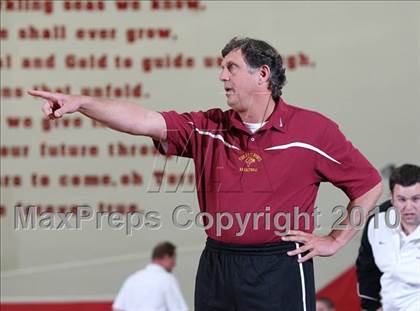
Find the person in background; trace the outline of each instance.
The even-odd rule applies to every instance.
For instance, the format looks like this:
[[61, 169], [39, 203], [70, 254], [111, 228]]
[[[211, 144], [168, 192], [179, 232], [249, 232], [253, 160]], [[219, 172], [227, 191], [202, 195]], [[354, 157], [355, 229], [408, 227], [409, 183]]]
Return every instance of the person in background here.
[[187, 311], [188, 309], [183, 297], [176, 279], [171, 273], [175, 266], [176, 262], [176, 248], [171, 242], [162, 242], [155, 246], [152, 255], [152, 262], [148, 264], [145, 268], [133, 274], [127, 278], [119, 292], [113, 304], [113, 311]]
[[358, 257], [356, 262], [358, 282], [358, 291], [362, 308], [369, 311], [381, 310], [386, 311], [420, 311], [420, 167], [416, 165], [406, 164], [395, 169], [390, 177], [389, 186], [391, 193], [391, 200], [384, 203], [380, 206], [379, 213], [369, 218], [363, 234]]
[[321, 297], [316, 299], [316, 311], [335, 311], [335, 308], [332, 302], [329, 298], [325, 297]]

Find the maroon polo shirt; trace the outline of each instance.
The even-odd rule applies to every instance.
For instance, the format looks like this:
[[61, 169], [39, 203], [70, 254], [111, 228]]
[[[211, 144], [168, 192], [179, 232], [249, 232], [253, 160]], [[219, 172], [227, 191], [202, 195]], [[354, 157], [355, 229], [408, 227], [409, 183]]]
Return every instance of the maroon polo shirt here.
[[[289, 105], [281, 99], [264, 126], [254, 133], [249, 131], [235, 111], [218, 109], [180, 114], [174, 111], [162, 112], [168, 131], [166, 154], [192, 158], [195, 164], [195, 169], [198, 200], [201, 212], [210, 213], [203, 219], [208, 222], [209, 214], [213, 219], [213, 223], [206, 231], [207, 235], [214, 239], [226, 242], [251, 244], [278, 241], [286, 229], [298, 229], [311, 233], [314, 228], [312, 215], [318, 189], [321, 182], [330, 182], [344, 191], [351, 200], [358, 198], [380, 182], [381, 178], [377, 171], [361, 153], [345, 137], [334, 122], [319, 113]], [[305, 227], [305, 213], [309, 213], [309, 225]], [[166, 152], [154, 141], [162, 154]], [[217, 228], [217, 219], [222, 220]], [[230, 213], [231, 218], [224, 213]]]

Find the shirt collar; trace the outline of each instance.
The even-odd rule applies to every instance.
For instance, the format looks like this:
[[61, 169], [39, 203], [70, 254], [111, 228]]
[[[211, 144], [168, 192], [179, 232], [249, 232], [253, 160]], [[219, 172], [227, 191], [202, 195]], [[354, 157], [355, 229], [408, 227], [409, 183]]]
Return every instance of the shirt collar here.
[[[395, 233], [393, 234], [398, 234], [402, 240], [403, 239], [406, 243], [408, 241], [420, 239], [420, 225], [418, 225], [416, 229], [410, 234], [406, 235], [402, 228], [401, 219], [399, 223], [395, 228], [392, 228], [391, 231]], [[395, 206], [394, 208], [390, 213], [390, 219], [391, 223], [395, 222], [397, 220], [396, 216], [397, 210], [396, 212]]]
[[[266, 121], [268, 122], [261, 128], [264, 129], [274, 128], [282, 132], [286, 132], [287, 126], [288, 108], [286, 104], [281, 97], [278, 102], [275, 106], [274, 110], [268, 119]], [[229, 122], [229, 128], [236, 127], [234, 128], [240, 129], [247, 132], [249, 131], [243, 123], [238, 113], [232, 110], [231, 111]]]
[[412, 234], [411, 233], [409, 237], [412, 237], [412, 239], [420, 239], [420, 225], [418, 225], [414, 232]]
[[407, 241], [416, 240], [420, 239], [420, 225], [418, 226], [417, 227], [411, 234], [407, 235], [405, 233], [402, 229], [401, 225], [401, 223], [399, 227], [400, 231], [400, 234], [403, 239], [407, 242]]
[[150, 262], [147, 266], [147, 269], [151, 269], [160, 271], [167, 272], [161, 265], [153, 263], [152, 261], [151, 264]]

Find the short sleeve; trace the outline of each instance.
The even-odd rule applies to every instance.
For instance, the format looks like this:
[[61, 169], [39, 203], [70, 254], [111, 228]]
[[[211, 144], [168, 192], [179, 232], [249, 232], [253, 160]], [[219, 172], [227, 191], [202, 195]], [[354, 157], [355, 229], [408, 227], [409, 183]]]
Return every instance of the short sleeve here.
[[129, 285], [127, 280], [126, 280], [120, 290], [112, 305], [113, 309], [120, 310], [126, 310], [127, 308], [127, 296], [129, 295], [128, 290], [129, 292]]
[[178, 113], [174, 111], [167, 112], [160, 112], [166, 122], [167, 134], [167, 140], [164, 142], [153, 140], [154, 145], [158, 149], [160, 153], [169, 156], [173, 155], [191, 158], [194, 156], [194, 150], [197, 144], [197, 137], [195, 133], [199, 127], [200, 129], [205, 119], [205, 116], [203, 112]]
[[378, 172], [360, 151], [349, 142], [334, 122], [329, 121], [321, 138], [319, 144], [321, 151], [316, 160], [316, 169], [321, 181], [328, 181], [345, 192], [348, 197], [353, 200], [366, 193], [381, 181], [381, 177]]
[[165, 298], [166, 305], [169, 311], [188, 311], [188, 308], [183, 297], [177, 281], [171, 274], [169, 280], [164, 296]]

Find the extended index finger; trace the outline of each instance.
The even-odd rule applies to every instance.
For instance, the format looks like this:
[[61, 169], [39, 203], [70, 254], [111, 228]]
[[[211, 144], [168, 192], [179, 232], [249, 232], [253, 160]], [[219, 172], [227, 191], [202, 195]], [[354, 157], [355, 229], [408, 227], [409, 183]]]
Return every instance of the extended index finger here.
[[58, 100], [59, 96], [59, 94], [45, 91], [35, 90], [31, 89], [27, 91], [27, 93], [33, 96], [40, 97], [44, 99], [51, 100]]

